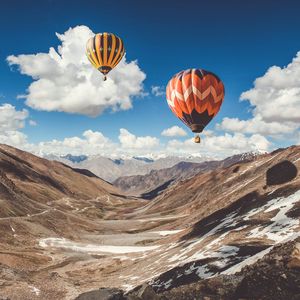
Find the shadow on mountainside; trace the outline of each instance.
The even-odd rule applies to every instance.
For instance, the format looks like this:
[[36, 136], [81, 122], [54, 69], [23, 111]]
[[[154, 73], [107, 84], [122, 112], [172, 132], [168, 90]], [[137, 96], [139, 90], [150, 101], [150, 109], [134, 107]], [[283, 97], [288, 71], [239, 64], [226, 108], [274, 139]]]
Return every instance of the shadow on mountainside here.
[[175, 179], [172, 179], [159, 186], [153, 190], [147, 193], [145, 193], [141, 194], [141, 198], [148, 200], [152, 200], [154, 198], [159, 195], [159, 193], [167, 188], [174, 180]]
[[[227, 216], [234, 213], [242, 215], [253, 209], [261, 206], [266, 203], [268, 199], [259, 195], [257, 191], [253, 191], [242, 197], [233, 203], [226, 207], [217, 211], [195, 223], [191, 232], [186, 235], [182, 237], [182, 240], [188, 240], [192, 239], [196, 237], [200, 237], [204, 235], [210, 231], [223, 221]], [[219, 229], [216, 233], [221, 234], [229, 230], [224, 226]], [[235, 226], [247, 225], [239, 223]], [[246, 222], [253, 222], [252, 219]], [[232, 231], [235, 227], [231, 227]], [[247, 221], [241, 221], [245, 222]]]
[[266, 177], [266, 185], [270, 186], [272, 185], [276, 185], [286, 183], [296, 178], [297, 174], [297, 167], [291, 162], [287, 160], [284, 160], [273, 166], [267, 170]]

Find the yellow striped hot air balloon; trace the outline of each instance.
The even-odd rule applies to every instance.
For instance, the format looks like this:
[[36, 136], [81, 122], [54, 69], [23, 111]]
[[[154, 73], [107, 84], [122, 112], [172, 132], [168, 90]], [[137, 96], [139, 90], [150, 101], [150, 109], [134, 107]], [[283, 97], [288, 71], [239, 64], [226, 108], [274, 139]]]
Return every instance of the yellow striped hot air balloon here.
[[120, 61], [124, 55], [125, 51], [124, 45], [122, 39], [114, 34], [110, 33], [103, 32], [105, 33], [99, 33], [92, 37], [87, 41], [86, 48], [86, 54], [88, 58], [92, 65], [100, 71], [104, 76], [104, 80], [106, 80], [106, 76]]

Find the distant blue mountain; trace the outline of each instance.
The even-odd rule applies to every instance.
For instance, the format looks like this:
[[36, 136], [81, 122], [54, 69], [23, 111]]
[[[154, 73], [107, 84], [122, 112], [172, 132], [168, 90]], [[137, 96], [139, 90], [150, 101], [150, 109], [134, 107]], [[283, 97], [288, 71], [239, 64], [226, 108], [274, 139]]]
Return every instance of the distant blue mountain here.
[[154, 160], [146, 157], [132, 157], [137, 160], [147, 162], [145, 163], [150, 163], [154, 162]]
[[81, 155], [75, 156], [77, 155], [66, 154], [68, 155], [62, 156], [61, 157], [70, 161], [74, 163], [79, 163], [87, 159], [88, 157], [85, 155]]
[[122, 159], [113, 159], [115, 160], [110, 159], [117, 165], [121, 165], [124, 164], [124, 160]]

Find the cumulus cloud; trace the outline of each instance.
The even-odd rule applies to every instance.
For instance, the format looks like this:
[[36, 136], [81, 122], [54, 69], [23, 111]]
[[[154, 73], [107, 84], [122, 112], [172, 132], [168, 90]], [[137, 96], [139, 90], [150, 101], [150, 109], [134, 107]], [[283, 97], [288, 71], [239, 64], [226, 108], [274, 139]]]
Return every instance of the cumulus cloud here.
[[[193, 142], [193, 138], [182, 141], [174, 139], [169, 141], [166, 145], [161, 144], [157, 137], [149, 136], [137, 136], [124, 128], [120, 128], [119, 138], [119, 142], [114, 142], [99, 131], [87, 130], [83, 132], [81, 136], [68, 137], [61, 140], [54, 139], [33, 144], [29, 142], [26, 135], [21, 131], [24, 127], [29, 118], [29, 114], [27, 110], [18, 110], [13, 106], [9, 104], [4, 104], [0, 106], [0, 143], [5, 143], [36, 154], [49, 154], [64, 155], [70, 153], [74, 155], [84, 154], [89, 155], [117, 156], [128, 155], [162, 154], [179, 155], [201, 154], [205, 156], [219, 157], [222, 158], [234, 154], [250, 151], [268, 151], [271, 145], [269, 141], [263, 136], [258, 134], [254, 134], [248, 137], [240, 133], [220, 135], [216, 136], [214, 132], [210, 130], [205, 130], [202, 134], [202, 141], [200, 145]], [[181, 133], [180, 127], [174, 126], [166, 130], [169, 135]]]
[[231, 155], [252, 151], [264, 152], [270, 150], [271, 143], [264, 137], [258, 134], [255, 134], [249, 137], [239, 133], [233, 134], [228, 134], [216, 136], [211, 132], [203, 133], [201, 144], [195, 144], [192, 138], [183, 141], [174, 139], [169, 141], [166, 145], [161, 145], [158, 138], [149, 136], [137, 136], [129, 132], [127, 129], [121, 128], [119, 136], [119, 143], [115, 142], [104, 136], [101, 132], [97, 131], [88, 130], [83, 133], [81, 137], [71, 137], [60, 140], [54, 140], [45, 142], [41, 142], [37, 144], [26, 144], [26, 150], [39, 154], [49, 154], [62, 155], [69, 154], [77, 155], [81, 154], [92, 155], [101, 155], [110, 157], [114, 157], [126, 155], [145, 155], [149, 154], [166, 155], [202, 155], [205, 157], [220, 158], [224, 158]]
[[64, 155], [69, 154], [78, 155], [82, 154], [91, 155], [101, 154], [102, 155], [109, 155], [117, 146], [108, 138], [104, 136], [101, 132], [89, 130], [83, 131], [82, 137], [71, 137], [60, 140], [55, 139], [51, 141], [41, 142], [36, 145], [31, 145], [31, 150], [37, 153], [44, 154], [49, 154]]
[[174, 153], [199, 153], [204, 154], [210, 156], [222, 158], [232, 155], [250, 151], [259, 152], [265, 152], [269, 150], [271, 144], [266, 138], [259, 134], [255, 134], [249, 137], [245, 135], [240, 133], [230, 134], [226, 133], [223, 135], [216, 136], [210, 132], [208, 135], [203, 135], [200, 145], [194, 143], [193, 139], [188, 139], [184, 141], [174, 140], [169, 141], [167, 145], [167, 151]]
[[[119, 147], [100, 132], [89, 130], [84, 131], [81, 137], [72, 137], [61, 140], [54, 140], [42, 142], [35, 144], [30, 143], [26, 134], [21, 131], [24, 127], [29, 115], [28, 111], [24, 109], [22, 110], [18, 110], [10, 104], [4, 104], [0, 106], [0, 143], [6, 144], [37, 154], [41, 154], [45, 153], [50, 154], [58, 154], [58, 155], [71, 153], [74, 154], [99, 154], [108, 155]], [[36, 122], [30, 119], [28, 123], [32, 126], [36, 126]]]
[[151, 86], [151, 92], [154, 96], [158, 97], [163, 95], [165, 94], [165, 90], [164, 86]]
[[159, 139], [155, 137], [147, 136], [138, 137], [131, 133], [127, 130], [121, 127], [120, 131], [119, 140], [123, 149], [129, 149], [127, 150], [134, 149], [141, 149], [145, 150], [152, 149], [158, 146], [159, 144]]
[[236, 132], [252, 134], [253, 133], [257, 133], [268, 136], [268, 135], [273, 136], [278, 136], [282, 134], [289, 134], [296, 130], [298, 126], [297, 124], [290, 122], [283, 123], [275, 122], [265, 122], [259, 114], [251, 119], [247, 120], [241, 120], [237, 118], [224, 118], [221, 123], [216, 126], [217, 128], [222, 130]]
[[166, 129], [162, 131], [161, 135], [164, 136], [170, 137], [181, 136], [185, 136], [187, 135], [186, 131], [182, 128], [178, 126], [173, 126], [171, 127]]
[[246, 152], [253, 151], [263, 152], [268, 151], [271, 144], [264, 136], [258, 134], [254, 134], [249, 137], [245, 136], [244, 134], [236, 133], [232, 135], [225, 132], [225, 135], [219, 136], [214, 136], [204, 139], [203, 146], [212, 151], [221, 153], [235, 154]]
[[277, 136], [282, 134], [293, 133], [299, 128], [300, 124], [300, 53], [299, 51], [290, 64], [282, 68], [275, 66], [270, 67], [265, 74], [254, 81], [254, 87], [251, 89], [242, 93], [240, 99], [249, 102], [253, 108], [253, 118], [248, 120], [240, 120], [236, 118], [225, 118], [218, 128], [235, 132], [236, 131], [244, 133], [258, 133], [264, 135]]
[[37, 122], [33, 120], [29, 120], [29, 125], [32, 126], [37, 126]]
[[158, 138], [151, 136], [137, 136], [130, 132], [124, 128], [120, 128], [119, 142], [114, 142], [99, 131], [85, 130], [81, 136], [68, 137], [61, 140], [54, 139], [33, 144], [29, 142], [26, 135], [20, 131], [23, 128], [29, 113], [25, 110], [18, 111], [11, 105], [5, 104], [0, 107], [0, 119], [8, 121], [0, 123], [0, 143], [5, 143], [39, 155], [49, 154], [60, 155], [70, 154], [77, 155], [83, 154], [90, 155], [101, 155], [110, 157], [114, 156], [131, 155], [163, 154], [176, 155], [183, 155], [200, 154], [206, 157], [223, 158], [230, 155], [251, 151], [268, 151], [271, 145], [269, 141], [264, 137], [258, 134], [254, 134], [248, 137], [240, 133], [221, 135], [217, 136], [210, 130], [202, 132], [202, 141], [200, 145], [193, 142], [193, 138], [182, 141], [174, 139], [169, 141], [166, 145], [161, 145]]
[[5, 103], [0, 106], [0, 143], [5, 143], [14, 146], [19, 147], [26, 143], [27, 138], [25, 134], [20, 131], [25, 125], [25, 122], [28, 117], [28, 111], [24, 109], [18, 111], [15, 107], [10, 104]]
[[114, 142], [99, 131], [86, 130], [79, 136], [67, 137], [62, 140], [52, 139], [54, 140], [40, 142], [36, 144], [31, 144], [26, 141], [26, 135], [22, 145], [19, 145], [19, 148], [42, 156], [47, 154], [60, 155], [72, 154], [73, 155], [79, 155], [83, 154], [88, 155], [100, 155], [110, 157], [121, 156], [129, 154], [130, 155], [139, 155], [147, 153], [152, 150], [157, 151], [159, 144], [159, 140], [154, 137], [146, 136], [138, 137], [123, 128], [120, 129], [119, 142], [120, 143]]
[[285, 67], [281, 68], [277, 66], [270, 67], [266, 73], [261, 77], [256, 79], [254, 83], [254, 88], [253, 88], [241, 94], [241, 100], [248, 100], [254, 107], [255, 105], [254, 113], [261, 115], [263, 119], [270, 122], [274, 121], [291, 122], [300, 122], [300, 113], [299, 115], [300, 107], [300, 52], [298, 52], [296, 56], [292, 61], [292, 62]]
[[24, 109], [20, 111], [17, 111], [15, 107], [10, 104], [7, 104], [7, 103], [0, 106], [0, 133], [3, 133], [9, 131], [13, 131], [18, 130], [24, 127], [25, 125], [25, 120], [27, 119], [28, 115], [28, 111]]
[[22, 149], [26, 150], [27, 140], [27, 136], [23, 133], [19, 131], [8, 131], [0, 133], [0, 143], [6, 144], [9, 145]]
[[62, 34], [55, 33], [61, 43], [57, 50], [51, 47], [48, 53], [26, 54], [16, 56], [11, 55], [6, 58], [10, 66], [17, 65], [21, 73], [32, 77], [34, 81], [29, 86], [26, 95], [19, 95], [19, 98], [25, 98], [27, 105], [37, 110], [54, 111], [60, 111], [70, 113], [76, 113], [91, 116], [96, 116], [102, 113], [105, 109], [120, 110], [130, 109], [132, 106], [132, 99], [136, 96], [143, 96], [143, 82], [146, 76], [139, 67], [137, 61], [127, 62], [125, 56], [121, 61], [116, 68], [110, 72], [107, 81], [103, 81], [103, 76], [90, 63], [86, 57], [85, 52], [85, 46], [86, 42], [94, 33], [86, 26], [77, 26], [68, 30]]

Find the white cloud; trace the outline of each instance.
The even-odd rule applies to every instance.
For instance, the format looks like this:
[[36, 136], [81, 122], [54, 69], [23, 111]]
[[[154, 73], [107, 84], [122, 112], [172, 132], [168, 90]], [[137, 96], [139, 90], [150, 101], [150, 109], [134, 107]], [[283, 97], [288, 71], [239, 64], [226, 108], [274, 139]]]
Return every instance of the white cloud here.
[[10, 104], [2, 104], [0, 107], [0, 143], [5, 143], [14, 146], [19, 147], [25, 143], [26, 143], [26, 135], [19, 131], [21, 129], [25, 126], [25, 122], [28, 116], [28, 111], [24, 109], [19, 111], [15, 107]]
[[138, 137], [131, 133], [127, 130], [121, 127], [120, 131], [119, 140], [123, 149], [129, 149], [127, 150], [134, 149], [142, 149], [145, 151], [152, 149], [158, 146], [159, 144], [159, 139], [155, 137], [148, 136]]
[[[27, 140], [24, 134], [22, 142], [20, 137], [20, 143], [11, 143], [7, 140], [3, 142], [12, 145], [39, 155], [51, 154], [58, 155], [64, 155], [69, 154], [78, 155], [82, 154], [89, 155], [100, 155], [109, 157], [127, 155], [127, 154], [134, 155], [140, 155], [154, 151], [158, 151], [159, 141], [157, 138], [148, 136], [140, 137], [134, 135], [127, 130], [123, 128], [120, 131], [119, 139], [120, 143], [116, 143], [98, 131], [87, 130], [83, 132], [82, 136], [78, 137], [79, 136], [68, 137], [61, 140], [56, 139], [48, 141], [40, 142], [36, 144], [30, 144]], [[16, 135], [15, 139], [17, 139]], [[0, 140], [1, 142], [1, 135]]]
[[241, 100], [248, 100], [254, 107], [255, 105], [254, 113], [261, 115], [263, 119], [270, 122], [274, 121], [277, 122], [281, 121], [286, 122], [296, 122], [300, 123], [300, 113], [299, 115], [300, 107], [300, 52], [298, 52], [296, 56], [292, 61], [292, 62], [285, 67], [281, 68], [277, 66], [270, 67], [266, 73], [261, 77], [256, 79], [254, 83], [254, 88], [253, 88], [241, 94]]
[[224, 156], [224, 153], [228, 153], [228, 155], [246, 152], [253, 151], [261, 151], [263, 152], [268, 151], [271, 144], [264, 136], [257, 134], [253, 134], [252, 136], [248, 137], [240, 133], [236, 133], [232, 135], [225, 133], [225, 135], [219, 136], [214, 136], [204, 139], [203, 144], [204, 147], [211, 151], [222, 153]]
[[12, 55], [7, 57], [8, 65], [15, 65], [19, 66], [20, 72], [32, 77], [34, 80], [28, 87], [27, 94], [19, 97], [26, 98], [26, 104], [31, 107], [38, 110], [53, 111], [61, 111], [69, 113], [75, 113], [93, 116], [97, 116], [106, 109], [110, 108], [113, 110], [125, 110], [132, 107], [132, 98], [135, 96], [143, 96], [143, 82], [146, 76], [140, 69], [136, 61], [126, 62], [125, 56], [115, 69], [110, 72], [107, 81], [103, 81], [103, 75], [92, 66], [87, 59], [85, 53], [85, 46], [86, 42], [94, 33], [86, 26], [77, 26], [68, 30], [63, 34], [56, 34], [61, 43], [57, 50], [51, 47], [48, 53], [40, 53], [29, 55], [25, 54], [16, 56]]
[[236, 131], [244, 133], [257, 133], [265, 135], [276, 136], [284, 134], [293, 134], [300, 126], [300, 51], [292, 61], [292, 62], [285, 67], [281, 68], [277, 66], [270, 67], [265, 74], [254, 81], [254, 88], [242, 93], [240, 99], [249, 102], [253, 108], [253, 118], [248, 120], [240, 120], [236, 118], [225, 118], [218, 128], [235, 132]]
[[[70, 153], [75, 155], [79, 154], [94, 155], [115, 156], [127, 154], [132, 155], [140, 155], [153, 153], [162, 154], [186, 154], [201, 153], [205, 155], [223, 157], [234, 154], [254, 150], [268, 150], [270, 143], [261, 135], [255, 134], [247, 138], [244, 134], [237, 133], [233, 135], [227, 134], [223, 136], [217, 136], [211, 131], [204, 131], [202, 135], [202, 141], [201, 145], [193, 143], [193, 139], [188, 139], [184, 141], [174, 140], [169, 141], [166, 146], [161, 144], [158, 138], [151, 136], [137, 136], [130, 132], [124, 128], [120, 128], [119, 143], [114, 142], [98, 131], [87, 130], [83, 132], [82, 136], [67, 137], [62, 140], [55, 140], [40, 142], [36, 144], [31, 144], [28, 140], [26, 135], [20, 131], [24, 126], [29, 115], [27, 110], [18, 110], [13, 106], [9, 104], [3, 104], [0, 108], [0, 143], [4, 143], [38, 154], [51, 154], [62, 155]], [[181, 133], [180, 127], [175, 126], [168, 129], [168, 134]]]
[[19, 131], [7, 131], [3, 133], [0, 133], [0, 143], [7, 144], [21, 149], [25, 149], [25, 147], [27, 144], [27, 136], [23, 133]]
[[[0, 106], [0, 143], [4, 143], [38, 154], [51, 154], [62, 155], [71, 153], [75, 155], [77, 154], [115, 156], [130, 155], [161, 154], [178, 155], [202, 154], [205, 156], [218, 157], [223, 158], [230, 155], [250, 151], [265, 151], [270, 149], [270, 142], [265, 138], [257, 133], [249, 137], [243, 134], [239, 133], [216, 136], [214, 132], [210, 130], [205, 130], [201, 135], [202, 141], [200, 145], [193, 142], [193, 139], [188, 139], [181, 141], [174, 139], [168, 142], [167, 145], [162, 145], [157, 137], [149, 136], [137, 136], [130, 132], [124, 128], [120, 128], [119, 142], [114, 142], [99, 131], [85, 130], [81, 136], [68, 137], [61, 140], [55, 140], [40, 142], [34, 145], [28, 141], [27, 136], [20, 130], [24, 127], [29, 115], [28, 110], [18, 110], [13, 106], [9, 104], [4, 104]], [[174, 126], [167, 129], [170, 134], [181, 132], [180, 127]]]
[[217, 136], [211, 131], [204, 131], [201, 136], [202, 140], [200, 145], [194, 143], [192, 138], [182, 141], [174, 139], [168, 142], [167, 145], [161, 145], [158, 138], [150, 136], [137, 136], [129, 132], [127, 129], [121, 128], [119, 136], [119, 143], [114, 142], [100, 132], [89, 130], [84, 131], [81, 137], [76, 136], [64, 138], [63, 140], [55, 140], [41, 142], [34, 144], [29, 143], [25, 134], [19, 130], [24, 126], [28, 113], [26, 110], [18, 111], [12, 106], [6, 104], [0, 107], [0, 119], [5, 120], [7, 117], [10, 125], [0, 126], [0, 143], [5, 143], [39, 155], [48, 154], [64, 155], [70, 153], [74, 155], [84, 154], [89, 155], [101, 155], [110, 157], [112, 156], [157, 154], [181, 155], [200, 154], [205, 156], [223, 158], [230, 155], [251, 151], [265, 151], [269, 150], [271, 144], [266, 138], [258, 134], [247, 137], [244, 134], [238, 133], [231, 135], [227, 133], [222, 136]]
[[[119, 147], [100, 132], [95, 132], [91, 130], [86, 130], [81, 137], [74, 137], [66, 138], [60, 141], [55, 139], [51, 141], [42, 142], [35, 144], [31, 144], [28, 140], [27, 135], [20, 131], [25, 125], [25, 123], [29, 115], [27, 110], [24, 109], [19, 111], [13, 106], [9, 104], [4, 104], [0, 106], [0, 143], [6, 144], [37, 154], [41, 154], [45, 153], [50, 154], [58, 154], [58, 155], [71, 153], [74, 154], [100, 154], [108, 155]], [[33, 120], [29, 120], [29, 124], [33, 125], [36, 124]]]
[[231, 155], [252, 151], [269, 151], [271, 145], [269, 141], [261, 135], [255, 134], [249, 137], [238, 133], [232, 135], [228, 134], [217, 136], [210, 132], [201, 136], [202, 139], [201, 144], [195, 144], [192, 138], [182, 141], [174, 139], [169, 141], [166, 146], [160, 144], [156, 137], [146, 136], [136, 136], [125, 129], [120, 128], [119, 143], [115, 143], [105, 136], [100, 132], [89, 130], [85, 131], [81, 137], [71, 137], [60, 140], [54, 140], [46, 142], [41, 142], [37, 144], [26, 144], [23, 149], [39, 154], [51, 154], [62, 155], [69, 154], [77, 155], [81, 154], [92, 155], [101, 155], [110, 157], [114, 156], [133, 155], [163, 154], [176, 155], [187, 155], [200, 154], [205, 157], [224, 158]]
[[168, 142], [167, 147], [168, 152], [175, 153], [199, 153], [215, 157], [224, 158], [231, 155], [252, 151], [264, 152], [269, 150], [271, 144], [266, 138], [261, 135], [257, 134], [248, 137], [240, 133], [236, 133], [232, 135], [227, 133], [219, 136], [213, 135], [210, 131], [208, 135], [201, 135], [201, 144], [195, 144], [193, 139], [188, 139], [184, 141], [172, 140]]
[[171, 127], [166, 129], [162, 131], [161, 135], [164, 136], [170, 137], [181, 136], [185, 136], [187, 135], [186, 131], [182, 128], [178, 126], [173, 126]]
[[17, 111], [15, 107], [10, 104], [7, 104], [7, 103], [0, 106], [0, 133], [3, 133], [9, 131], [13, 131], [18, 130], [24, 127], [25, 125], [25, 121], [28, 116], [28, 111], [24, 109], [20, 111]]
[[29, 125], [32, 126], [37, 126], [37, 122], [33, 120], [29, 120]]
[[216, 126], [217, 128], [228, 131], [251, 134], [258, 133], [263, 135], [278, 136], [282, 134], [288, 134], [292, 132], [297, 129], [298, 125], [294, 123], [288, 122], [284, 123], [274, 122], [265, 122], [259, 114], [251, 119], [247, 120], [241, 120], [237, 118], [224, 118], [221, 123]]
[[81, 154], [92, 155], [100, 154], [105, 155], [109, 155], [117, 147], [111, 140], [106, 137], [100, 132], [89, 130], [83, 131], [82, 137], [72, 137], [66, 138], [60, 141], [56, 140], [41, 142], [36, 145], [30, 145], [31, 151], [38, 153], [62, 155], [69, 154], [77, 155]]
[[165, 95], [165, 87], [163, 86], [151, 86], [151, 92], [154, 96], [158, 97], [164, 95]]

